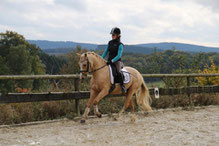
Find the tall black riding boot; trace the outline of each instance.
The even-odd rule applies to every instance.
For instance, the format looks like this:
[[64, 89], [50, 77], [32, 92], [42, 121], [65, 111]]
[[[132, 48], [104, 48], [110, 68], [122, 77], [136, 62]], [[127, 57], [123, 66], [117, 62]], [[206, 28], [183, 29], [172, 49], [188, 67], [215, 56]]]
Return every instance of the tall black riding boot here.
[[123, 81], [124, 81], [124, 77], [123, 77], [122, 73], [119, 73], [119, 78], [120, 84], [122, 91], [123, 94], [127, 92], [126, 89], [126, 88]]

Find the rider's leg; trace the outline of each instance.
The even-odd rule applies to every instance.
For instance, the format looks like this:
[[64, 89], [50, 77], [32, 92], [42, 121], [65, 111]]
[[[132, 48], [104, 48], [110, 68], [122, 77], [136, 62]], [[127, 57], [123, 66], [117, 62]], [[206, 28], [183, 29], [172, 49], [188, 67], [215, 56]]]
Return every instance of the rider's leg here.
[[122, 73], [120, 71], [119, 76], [120, 85], [122, 89], [122, 93], [126, 93], [126, 88], [123, 81], [124, 80], [123, 77]]
[[115, 64], [118, 76], [119, 76], [120, 85], [122, 89], [122, 92], [125, 93], [126, 91], [126, 89], [123, 82], [123, 76], [121, 70], [122, 66], [122, 62], [121, 61], [117, 61], [116, 63], [115, 61]]

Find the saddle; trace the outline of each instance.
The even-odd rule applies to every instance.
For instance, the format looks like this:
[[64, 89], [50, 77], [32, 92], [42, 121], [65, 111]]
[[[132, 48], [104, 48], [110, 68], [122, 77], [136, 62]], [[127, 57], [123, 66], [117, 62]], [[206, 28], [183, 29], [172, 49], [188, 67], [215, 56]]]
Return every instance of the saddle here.
[[[114, 65], [109, 65], [108, 68], [109, 66], [110, 74], [111, 88], [109, 92], [109, 93], [112, 92], [115, 87], [115, 84], [120, 83], [120, 79], [118, 74], [117, 73], [116, 66]], [[121, 69], [122, 75], [123, 83], [126, 84], [130, 82], [130, 74], [124, 67]]]

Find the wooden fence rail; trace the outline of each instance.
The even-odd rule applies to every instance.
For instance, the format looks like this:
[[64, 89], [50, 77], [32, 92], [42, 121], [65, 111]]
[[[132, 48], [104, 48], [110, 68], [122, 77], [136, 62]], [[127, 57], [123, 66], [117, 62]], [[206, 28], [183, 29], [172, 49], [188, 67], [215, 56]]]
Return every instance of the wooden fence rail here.
[[[79, 78], [79, 74], [68, 74], [64, 75], [0, 75], [0, 80], [25, 80], [42, 79], [75, 79]], [[145, 78], [156, 78], [173, 77], [214, 77], [219, 76], [219, 73], [215, 74], [143, 74], [141, 75]], [[90, 78], [91, 76], [89, 75], [88, 77]]]
[[[74, 91], [72, 92], [52, 92], [32, 93], [12, 93], [0, 94], [0, 103], [11, 103], [30, 102], [48, 101], [63, 100], [73, 100], [88, 99], [90, 95], [90, 92], [88, 91]], [[190, 89], [190, 93], [219, 93], [219, 85], [216, 85], [212, 86], [208, 86], [200, 87], [202, 86], [183, 88], [167, 88], [169, 89], [163, 88], [159, 88], [159, 94], [162, 95], [170, 95], [187, 94], [187, 90]], [[106, 97], [113, 97], [124, 96], [120, 94], [118, 95], [109, 95]], [[152, 96], [154, 93], [154, 88], [150, 88], [149, 91]]]
[[[74, 86], [75, 91], [73, 92], [55, 92], [33, 93], [0, 93], [0, 103], [11, 103], [30, 102], [46, 101], [63, 100], [67, 100], [71, 99], [75, 100], [75, 106], [77, 114], [80, 115], [79, 104], [79, 100], [82, 99], [88, 99], [90, 95], [90, 91], [79, 91], [79, 75], [77, 74], [72, 74], [70, 75], [9, 75], [3, 76], [5, 75], [0, 75], [0, 80], [25, 80], [46, 79], [74, 79]], [[160, 95], [172, 95], [183, 94], [187, 94], [188, 97], [190, 101], [190, 105], [192, 105], [192, 100], [190, 95], [193, 93], [219, 93], [219, 85], [200, 87], [202, 86], [191, 87], [190, 84], [190, 78], [195, 77], [219, 77], [219, 73], [215, 74], [143, 74], [141, 75], [145, 78], [163, 78], [182, 77], [186, 77], [187, 79], [187, 87], [181, 88], [159, 88], [159, 91]], [[149, 90], [151, 95], [155, 94], [154, 93], [154, 90], [155, 89], [151, 88]], [[120, 95], [113, 95], [114, 97], [117, 96], [122, 96]], [[112, 97], [112, 95], [108, 95], [108, 97]]]

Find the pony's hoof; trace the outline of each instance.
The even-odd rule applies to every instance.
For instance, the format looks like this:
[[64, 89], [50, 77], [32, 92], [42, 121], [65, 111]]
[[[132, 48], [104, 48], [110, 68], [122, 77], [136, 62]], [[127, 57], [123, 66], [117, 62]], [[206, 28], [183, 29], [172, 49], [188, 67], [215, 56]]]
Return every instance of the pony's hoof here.
[[99, 118], [102, 118], [102, 114], [97, 114], [98, 119]]
[[114, 116], [113, 119], [114, 121], [118, 121], [119, 120], [119, 116], [117, 115], [118, 116]]
[[144, 116], [148, 116], [149, 114], [150, 113], [146, 111], [145, 113], [144, 111]]
[[85, 123], [85, 119], [81, 119], [80, 123]]
[[133, 114], [131, 117], [131, 121], [129, 122], [134, 123], [136, 122], [136, 118]]
[[114, 122], [115, 121], [118, 121], [117, 117], [113, 117]]

